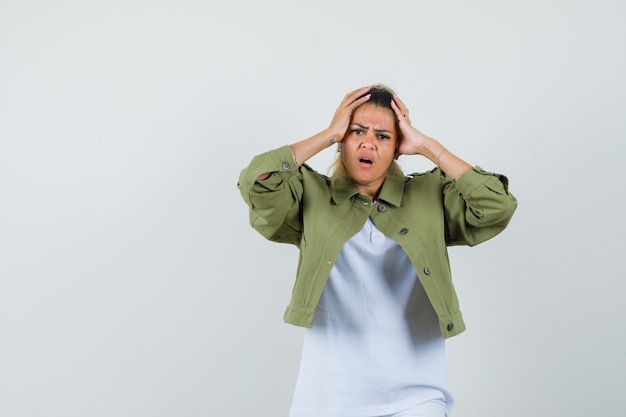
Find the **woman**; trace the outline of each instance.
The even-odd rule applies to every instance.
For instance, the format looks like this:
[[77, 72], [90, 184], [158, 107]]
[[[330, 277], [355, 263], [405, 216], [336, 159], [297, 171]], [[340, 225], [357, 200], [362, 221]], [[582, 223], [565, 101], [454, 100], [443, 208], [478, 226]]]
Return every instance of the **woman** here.
[[[250, 210], [251, 225], [269, 240], [297, 245], [301, 252], [291, 301], [285, 313], [285, 322], [306, 327], [301, 364], [290, 417], [442, 416], [449, 415], [453, 402], [447, 386], [444, 339], [461, 333], [465, 328], [452, 282], [446, 247], [450, 245], [476, 245], [496, 235], [506, 227], [518, 204], [509, 191], [506, 177], [474, 168], [459, 158], [434, 139], [426, 136], [412, 126], [407, 107], [388, 87], [377, 85], [359, 89], [347, 94], [337, 109], [329, 127], [308, 139], [256, 156], [240, 176], [238, 186]], [[339, 153], [334, 172], [330, 178], [316, 172], [304, 163], [310, 158], [336, 142]], [[399, 155], [423, 155], [438, 166], [429, 172], [405, 176], [395, 162]]]

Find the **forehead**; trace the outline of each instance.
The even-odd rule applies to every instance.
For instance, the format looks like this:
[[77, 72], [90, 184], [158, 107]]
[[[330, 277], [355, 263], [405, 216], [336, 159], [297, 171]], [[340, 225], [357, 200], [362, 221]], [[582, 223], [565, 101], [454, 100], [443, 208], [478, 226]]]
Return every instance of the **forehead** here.
[[396, 121], [395, 113], [390, 109], [370, 104], [363, 104], [354, 111], [352, 119], [352, 123], [357, 123], [365, 125], [369, 127], [373, 127], [378, 129], [382, 128], [395, 131]]

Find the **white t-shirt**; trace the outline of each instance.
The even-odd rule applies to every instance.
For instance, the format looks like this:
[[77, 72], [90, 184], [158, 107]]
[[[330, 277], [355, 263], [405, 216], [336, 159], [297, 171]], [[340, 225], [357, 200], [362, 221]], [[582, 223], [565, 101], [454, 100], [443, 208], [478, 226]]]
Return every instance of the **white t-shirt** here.
[[312, 328], [306, 330], [299, 374], [289, 417], [366, 417], [393, 414], [431, 399], [444, 399], [448, 414], [452, 406], [452, 398], [448, 390], [446, 373], [445, 344], [439, 328], [438, 319], [409, 259], [401, 247], [378, 230], [369, 218], [362, 230], [345, 244], [331, 273], [318, 304]]

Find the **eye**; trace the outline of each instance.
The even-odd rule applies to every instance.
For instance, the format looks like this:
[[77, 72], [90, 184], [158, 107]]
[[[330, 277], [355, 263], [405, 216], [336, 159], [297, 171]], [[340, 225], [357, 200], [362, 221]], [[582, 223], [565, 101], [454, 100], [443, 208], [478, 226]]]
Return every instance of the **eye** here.
[[363, 134], [363, 129], [362, 129], [354, 128], [356, 129], [352, 129], [351, 132], [356, 135], [360, 135]]
[[390, 138], [390, 136], [386, 134], [379, 134], [379, 139], [384, 140], [389, 140]]

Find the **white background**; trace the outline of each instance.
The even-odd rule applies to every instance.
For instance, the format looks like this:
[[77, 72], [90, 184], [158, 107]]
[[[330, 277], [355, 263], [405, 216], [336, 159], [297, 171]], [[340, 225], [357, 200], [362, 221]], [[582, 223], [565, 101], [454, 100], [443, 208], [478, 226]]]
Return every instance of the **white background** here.
[[[626, 129], [626, 59], [624, 51], [626, 3], [618, 0], [444, 1], [228, 1], [56, 1], [0, 0], [0, 417], [149, 416], [286, 416], [297, 371], [303, 330], [281, 323], [298, 261], [296, 248], [267, 242], [248, 225], [247, 210], [236, 189], [237, 176], [254, 154], [308, 137], [327, 126], [338, 103], [349, 90], [379, 81], [393, 87], [409, 107], [415, 125], [469, 162], [507, 175], [520, 206], [507, 231], [477, 248], [451, 248], [453, 271], [469, 330], [448, 342], [451, 386], [457, 398], [456, 417], [625, 416], [626, 358], [623, 182]], [[399, 161], [406, 172], [428, 169], [433, 165], [420, 157], [404, 157]], [[324, 173], [335, 152], [331, 149], [310, 162]]]

